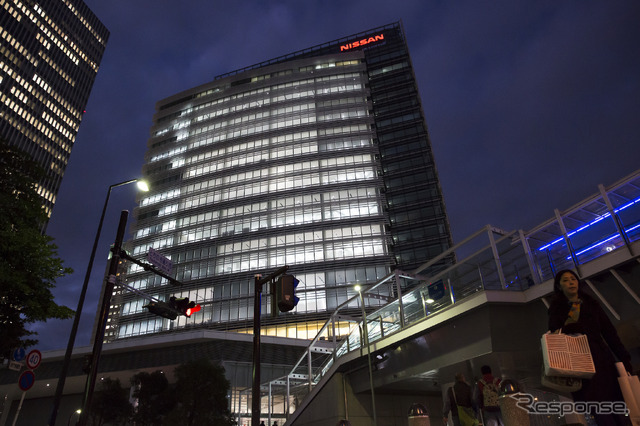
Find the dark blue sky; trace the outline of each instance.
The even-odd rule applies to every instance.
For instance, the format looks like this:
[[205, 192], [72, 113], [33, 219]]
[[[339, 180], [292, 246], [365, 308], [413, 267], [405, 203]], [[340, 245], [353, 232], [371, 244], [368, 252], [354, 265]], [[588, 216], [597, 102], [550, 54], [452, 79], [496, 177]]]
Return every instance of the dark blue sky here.
[[[181, 2], [165, 0], [85, 0], [111, 34], [48, 229], [59, 247], [59, 254], [76, 273], [59, 280], [55, 293], [57, 302], [75, 309], [108, 185], [140, 176], [156, 101], [209, 81], [216, 75], [402, 19], [409, 45], [455, 242], [488, 224], [507, 229], [528, 229], [553, 216], [554, 208], [564, 210], [597, 191], [597, 184], [609, 185], [640, 168], [640, 143], [637, 138], [640, 116], [640, 2], [633, 0], [610, 1], [569, 0], [529, 1], [498, 0], [493, 2], [412, 0], [378, 1], [263, 0], [231, 1], [192, 0]], [[113, 190], [76, 345], [89, 345], [109, 244], [113, 241], [120, 210], [135, 208], [135, 191], [132, 185]], [[66, 348], [71, 320], [36, 325], [43, 350]]]

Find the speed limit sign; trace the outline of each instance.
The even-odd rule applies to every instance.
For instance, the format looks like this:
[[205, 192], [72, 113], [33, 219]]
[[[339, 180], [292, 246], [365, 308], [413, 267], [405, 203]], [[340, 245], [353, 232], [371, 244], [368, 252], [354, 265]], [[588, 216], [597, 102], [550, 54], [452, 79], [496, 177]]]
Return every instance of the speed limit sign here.
[[27, 354], [26, 360], [26, 364], [28, 368], [32, 370], [37, 368], [40, 364], [42, 360], [42, 355], [40, 351], [35, 349], [31, 351]]

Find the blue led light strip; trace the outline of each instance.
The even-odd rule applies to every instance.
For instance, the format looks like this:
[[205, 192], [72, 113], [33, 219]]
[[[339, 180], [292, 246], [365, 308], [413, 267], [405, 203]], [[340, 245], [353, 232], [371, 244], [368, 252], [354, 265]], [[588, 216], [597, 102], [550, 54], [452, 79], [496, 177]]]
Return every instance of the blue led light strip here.
[[[612, 215], [608, 212], [603, 215], [599, 217], [583, 226], [567, 234], [568, 238], [599, 222], [602, 220], [611, 216]], [[615, 214], [635, 204], [640, 202], [640, 197], [614, 210]], [[561, 237], [537, 249], [540, 251], [543, 251], [552, 246], [564, 240], [565, 238]], [[637, 228], [635, 227], [628, 230], [629, 231]], [[604, 243], [604, 242], [597, 243], [596, 245]], [[592, 246], [592, 248], [596, 246]], [[583, 253], [584, 251], [580, 252]]]
[[[606, 239], [596, 243], [576, 253], [576, 256], [578, 256], [611, 240], [615, 238], [621, 236], [618, 234], [616, 234]], [[627, 229], [627, 232], [629, 232], [637, 229], [640, 228], [640, 224], [639, 224]], [[565, 259], [569, 260], [571, 258], [570, 256]]]

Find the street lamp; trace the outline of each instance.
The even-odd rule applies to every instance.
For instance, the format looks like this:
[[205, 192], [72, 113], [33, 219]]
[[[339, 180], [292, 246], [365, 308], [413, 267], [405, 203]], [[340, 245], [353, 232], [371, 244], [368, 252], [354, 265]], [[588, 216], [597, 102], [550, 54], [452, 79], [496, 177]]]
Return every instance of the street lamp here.
[[144, 181], [139, 179], [132, 179], [125, 181], [110, 185], [108, 189], [92, 250], [80, 295], [67, 347], [59, 380], [56, 389], [51, 416], [49, 422], [49, 426], [54, 426], [56, 421], [57, 414], [61, 400], [75, 340], [78, 328], [89, 281], [96, 252], [111, 192], [113, 188], [133, 183], [137, 183], [138, 189], [145, 192], [149, 190], [148, 184]]
[[72, 417], [73, 417], [74, 414], [80, 414], [82, 410], [80, 409], [78, 409], [71, 413], [71, 415], [69, 417], [68, 422], [68, 426], [70, 426], [70, 422]]
[[377, 426], [376, 406], [375, 402], [374, 387], [372, 371], [373, 371], [372, 366], [370, 346], [369, 343], [368, 328], [366, 312], [364, 304], [364, 300], [361, 289], [362, 290], [360, 285], [356, 285], [354, 288], [359, 294], [363, 318], [363, 344], [367, 346], [367, 356], [368, 362], [369, 378], [371, 390], [372, 409], [373, 415], [373, 426]]

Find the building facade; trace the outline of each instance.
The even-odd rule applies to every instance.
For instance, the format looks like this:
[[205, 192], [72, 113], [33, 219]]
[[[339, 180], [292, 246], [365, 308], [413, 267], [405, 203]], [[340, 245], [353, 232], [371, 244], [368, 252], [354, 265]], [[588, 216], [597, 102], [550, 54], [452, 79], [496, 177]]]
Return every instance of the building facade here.
[[[199, 313], [172, 321], [148, 313], [144, 306], [148, 301], [136, 292], [121, 290], [114, 296], [106, 341], [194, 327], [252, 333], [255, 274], [268, 274], [287, 264], [300, 283], [296, 291], [301, 300], [291, 313], [271, 316], [270, 296], [262, 298], [263, 334], [302, 339], [312, 339], [334, 309], [356, 293], [355, 285], [370, 285], [397, 269], [408, 271], [446, 251], [453, 244], [411, 61], [401, 25], [394, 23], [222, 75], [206, 84], [158, 101], [142, 174], [152, 189], [139, 200], [129, 252], [143, 260], [151, 247], [172, 260], [174, 277], [184, 285], [175, 286], [135, 265], [127, 265], [126, 285], [162, 301], [172, 296], [187, 297], [203, 306]], [[348, 333], [347, 325], [335, 331], [338, 336]], [[453, 258], [445, 257], [439, 265], [452, 264]], [[359, 305], [351, 307], [359, 314]]]
[[33, 0], [0, 0], [0, 138], [27, 153], [45, 169], [47, 175], [37, 188], [49, 218], [56, 198], [109, 35], [108, 31], [82, 0], [65, 0], [37, 2]]

